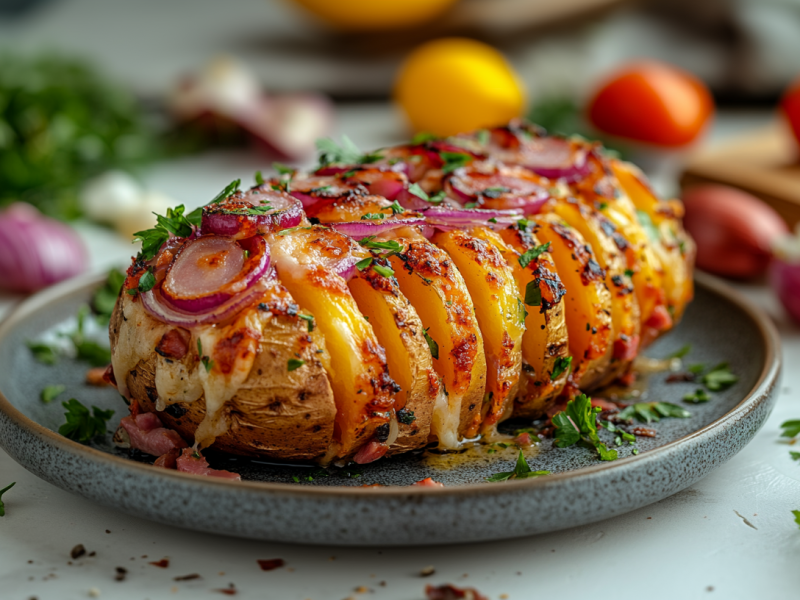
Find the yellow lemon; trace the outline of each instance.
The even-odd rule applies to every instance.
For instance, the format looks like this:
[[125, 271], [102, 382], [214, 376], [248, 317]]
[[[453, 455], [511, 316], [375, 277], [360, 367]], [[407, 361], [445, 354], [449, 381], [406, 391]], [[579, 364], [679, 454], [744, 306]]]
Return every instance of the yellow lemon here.
[[458, 0], [295, 0], [295, 2], [326, 22], [340, 29], [351, 31], [362, 31], [400, 29], [424, 23], [433, 19], [442, 13]]
[[445, 136], [480, 128], [498, 125], [522, 114], [525, 106], [525, 93], [521, 81], [501, 53], [486, 44], [464, 38], [445, 38], [426, 43], [414, 50], [401, 67], [395, 83], [394, 95], [416, 131], [423, 131]]

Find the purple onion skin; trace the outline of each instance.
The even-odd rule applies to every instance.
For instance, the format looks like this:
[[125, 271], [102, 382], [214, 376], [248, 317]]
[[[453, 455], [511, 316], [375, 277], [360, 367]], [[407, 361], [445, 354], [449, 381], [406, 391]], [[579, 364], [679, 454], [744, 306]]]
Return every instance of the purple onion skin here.
[[378, 235], [387, 231], [406, 226], [425, 225], [425, 219], [418, 217], [404, 219], [389, 219], [378, 222], [368, 221], [337, 222], [328, 224], [332, 229], [358, 240], [371, 235]]
[[43, 215], [33, 207], [24, 203], [15, 203], [0, 213], [0, 288], [17, 292], [30, 293], [82, 273], [88, 268], [88, 258], [84, 245], [74, 230], [67, 225]]
[[770, 281], [773, 289], [776, 293], [781, 302], [795, 323], [800, 324], [800, 263], [789, 263], [777, 258], [773, 258], [770, 267]]

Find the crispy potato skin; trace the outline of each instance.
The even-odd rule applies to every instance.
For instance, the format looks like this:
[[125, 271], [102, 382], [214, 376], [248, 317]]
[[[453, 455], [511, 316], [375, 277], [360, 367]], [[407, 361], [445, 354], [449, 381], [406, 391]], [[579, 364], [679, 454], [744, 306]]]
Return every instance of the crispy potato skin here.
[[475, 309], [461, 274], [446, 253], [424, 239], [400, 240], [406, 250], [390, 259], [401, 289], [415, 307], [429, 334], [439, 347], [439, 358], [433, 360], [434, 368], [442, 377], [451, 402], [458, 401], [460, 405], [459, 434], [467, 437], [474, 436], [480, 425], [482, 400], [486, 382], [486, 366], [482, 336], [475, 314]]
[[[318, 349], [309, 336], [306, 322], [297, 317], [297, 306], [282, 286], [264, 297], [260, 307], [249, 308], [265, 313], [264, 327], [253, 366], [245, 383], [225, 406], [224, 417], [228, 423], [228, 431], [216, 439], [213, 448], [236, 454], [290, 461], [318, 461], [325, 455], [332, 440], [335, 408], [330, 384], [317, 354]], [[194, 433], [205, 415], [205, 403], [202, 397], [194, 402], [169, 404], [164, 411], [157, 411], [158, 394], [155, 381], [157, 355], [152, 348], [138, 348], [140, 360], [127, 374], [115, 373], [116, 378], [125, 377], [132, 399], [136, 399], [144, 410], [156, 412], [166, 426], [174, 429], [188, 441], [193, 441]], [[140, 303], [127, 296], [118, 301], [110, 323], [112, 353], [115, 349], [120, 330], [125, 326], [125, 313], [143, 310]], [[287, 372], [287, 359], [299, 356], [306, 361], [302, 368]], [[190, 351], [182, 360], [189, 368], [199, 367], [197, 352]], [[153, 328], [169, 330], [169, 326], [147, 316]]]
[[512, 226], [498, 232], [503, 244], [501, 251], [512, 269], [518, 285], [520, 298], [524, 299], [529, 284], [538, 285], [542, 300], [541, 306], [526, 306], [526, 328], [522, 341], [523, 364], [521, 370], [519, 389], [513, 411], [514, 416], [536, 418], [546, 413], [547, 409], [562, 391], [567, 380], [568, 372], [552, 377], [556, 361], [569, 355], [568, 338], [565, 315], [565, 289], [558, 275], [550, 253], [545, 251], [523, 268], [519, 261], [520, 256], [526, 252], [541, 246], [541, 241], [528, 229]]
[[[417, 312], [400, 290], [397, 280], [393, 277], [385, 277], [370, 267], [356, 273], [348, 285], [362, 313], [368, 318], [379, 341], [386, 351], [390, 375], [402, 389], [395, 395], [395, 406], [398, 416], [399, 436], [389, 448], [387, 455], [400, 453], [426, 445], [429, 440], [434, 403], [440, 387], [439, 377], [433, 369], [431, 353], [423, 334], [424, 328]], [[412, 415], [412, 423], [403, 423], [399, 415]]]

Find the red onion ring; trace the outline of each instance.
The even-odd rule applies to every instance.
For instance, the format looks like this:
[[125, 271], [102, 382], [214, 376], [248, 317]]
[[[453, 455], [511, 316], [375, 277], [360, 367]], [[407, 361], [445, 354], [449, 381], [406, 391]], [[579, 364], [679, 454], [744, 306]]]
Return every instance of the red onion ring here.
[[304, 208], [308, 208], [324, 199], [332, 199], [352, 194], [361, 195], [368, 195], [367, 189], [356, 182], [350, 183], [343, 181], [339, 176], [311, 176], [309, 177], [293, 179], [290, 185], [290, 194], [301, 202]]
[[[444, 184], [447, 194], [460, 200], [462, 204], [471, 203], [479, 204], [481, 209], [513, 209], [522, 211], [526, 215], [538, 213], [542, 206], [549, 198], [549, 194], [543, 185], [541, 178], [522, 167], [499, 165], [484, 162], [468, 167], [458, 169], [448, 176]], [[496, 190], [494, 194], [487, 193], [492, 189]]]
[[213, 324], [221, 322], [234, 315], [255, 302], [261, 297], [265, 290], [264, 282], [274, 277], [274, 270], [270, 270], [266, 276], [252, 287], [244, 292], [233, 297], [226, 302], [205, 313], [191, 314], [173, 308], [166, 304], [157, 288], [140, 294], [143, 307], [151, 316], [160, 321], [180, 327], [189, 328], [200, 325]]
[[500, 128], [492, 131], [492, 140], [486, 149], [489, 156], [505, 164], [522, 166], [543, 177], [550, 179], [562, 179], [569, 183], [582, 179], [591, 173], [591, 167], [587, 159], [591, 151], [591, 146], [583, 142], [554, 137], [541, 137], [537, 135], [523, 136], [515, 131], [510, 131], [506, 128]]
[[367, 188], [370, 194], [383, 196], [389, 200], [395, 200], [401, 192], [407, 188], [408, 184], [408, 178], [403, 172], [378, 168], [356, 168], [350, 176], [344, 177], [344, 181], [349, 184], [352, 183], [360, 184]]
[[[205, 234], [209, 233], [239, 239], [248, 238], [260, 233], [267, 233], [297, 226], [304, 216], [301, 203], [285, 192], [259, 187], [237, 195], [220, 204], [204, 207], [201, 226], [201, 233]], [[261, 214], [242, 214], [255, 207], [270, 204], [270, 210]]]
[[184, 245], [172, 260], [161, 286], [163, 301], [172, 307], [183, 312], [196, 314], [208, 311], [224, 303], [234, 296], [248, 289], [264, 276], [270, 265], [269, 248], [262, 237], [254, 237], [238, 243], [232, 238], [220, 236], [203, 236]]
[[426, 221], [421, 217], [414, 217], [403, 219], [390, 219], [379, 221], [356, 221], [332, 223], [327, 225], [337, 231], [358, 240], [371, 235], [378, 235], [387, 231], [408, 226], [425, 225]]

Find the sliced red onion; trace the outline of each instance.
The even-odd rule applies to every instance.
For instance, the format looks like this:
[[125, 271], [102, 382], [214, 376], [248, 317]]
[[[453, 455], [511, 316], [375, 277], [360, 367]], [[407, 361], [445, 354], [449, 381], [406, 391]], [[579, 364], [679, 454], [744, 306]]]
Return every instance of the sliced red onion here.
[[[549, 179], [562, 179], [568, 182], [574, 182], [587, 176], [591, 171], [591, 167], [587, 159], [591, 149], [587, 144], [555, 137], [527, 137], [507, 147], [488, 147], [489, 155], [493, 158], [506, 164], [523, 166], [540, 175]], [[493, 135], [493, 141], [498, 139]]]
[[477, 203], [481, 209], [514, 209], [522, 211], [526, 215], [537, 213], [550, 196], [543, 184], [548, 183], [523, 167], [512, 167], [487, 163], [476, 163], [472, 166], [458, 169], [449, 176], [445, 182], [445, 190], [449, 195], [458, 199], [464, 204]]
[[324, 176], [314, 176], [293, 179], [290, 185], [290, 194], [301, 202], [304, 208], [309, 208], [321, 200], [336, 198], [350, 194], [367, 195], [367, 190], [357, 182], [349, 183], [336, 176], [328, 175]]
[[224, 321], [260, 299], [266, 289], [265, 282], [274, 277], [274, 270], [270, 270], [265, 277], [243, 293], [237, 295], [225, 302], [206, 312], [194, 314], [188, 313], [169, 306], [164, 300], [158, 288], [140, 294], [143, 306], [147, 312], [157, 320], [177, 326], [187, 328], [202, 325], [218, 323]]
[[[303, 218], [302, 205], [298, 200], [284, 192], [262, 187], [254, 188], [243, 194], [237, 195], [220, 204], [204, 207], [201, 228], [203, 234], [211, 233], [236, 239], [248, 238], [260, 233], [267, 233], [297, 226]], [[269, 210], [265, 212], [251, 213], [252, 208], [269, 205]]]
[[78, 236], [69, 226], [42, 215], [33, 206], [16, 202], [0, 213], [0, 287], [19, 292], [32, 292], [80, 273], [86, 269], [88, 260], [83, 244]]
[[238, 243], [232, 238], [221, 236], [203, 236], [184, 245], [172, 261], [161, 287], [164, 301], [173, 307], [187, 313], [202, 313], [214, 308], [247, 289], [264, 276], [270, 264], [269, 248], [262, 237], [254, 237]]
[[425, 213], [427, 224], [441, 230], [461, 229], [478, 226], [486, 226], [491, 227], [500, 226], [505, 227], [514, 224], [524, 216], [521, 212], [513, 210], [454, 209], [455, 208], [433, 207]]
[[332, 229], [358, 240], [371, 235], [377, 235], [399, 228], [409, 226], [425, 225], [426, 221], [421, 217], [414, 217], [403, 219], [387, 219], [380, 221], [357, 221], [333, 223], [328, 224]]
[[395, 200], [401, 192], [405, 190], [408, 186], [408, 178], [404, 173], [399, 171], [376, 168], [356, 168], [353, 173], [345, 178], [346, 183], [355, 183], [360, 184], [367, 188], [370, 194], [383, 196], [389, 200]]

